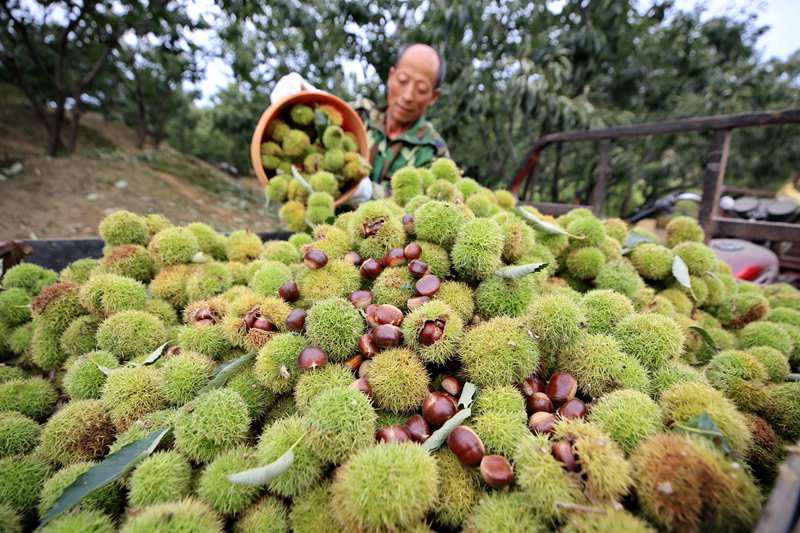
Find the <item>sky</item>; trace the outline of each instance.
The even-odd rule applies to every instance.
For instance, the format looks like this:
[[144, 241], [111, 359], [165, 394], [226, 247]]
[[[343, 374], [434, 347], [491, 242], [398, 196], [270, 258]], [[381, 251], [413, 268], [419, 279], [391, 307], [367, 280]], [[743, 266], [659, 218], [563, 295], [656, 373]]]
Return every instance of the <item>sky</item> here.
[[[758, 24], [771, 27], [759, 40], [759, 50], [765, 59], [774, 57], [785, 59], [800, 48], [800, 0], [676, 0], [676, 6], [683, 10], [692, 10], [699, 6], [705, 6], [704, 18], [711, 18], [722, 15], [729, 15], [739, 19], [744, 8], [755, 6], [758, 13]], [[232, 80], [231, 70], [222, 59], [216, 58], [207, 63], [204, 77], [198, 85], [202, 93], [200, 105], [210, 105], [213, 95]], [[212, 0], [191, 0], [190, 14], [212, 14], [219, 11]], [[212, 31], [196, 32], [195, 39], [198, 44], [214, 46]], [[550, 8], [556, 8], [568, 0], [550, 0]], [[349, 70], [360, 70], [360, 66], [356, 63], [344, 66]], [[363, 79], [363, 72], [352, 72], [356, 77]], [[641, 4], [644, 8], [652, 2], [641, 0]]]

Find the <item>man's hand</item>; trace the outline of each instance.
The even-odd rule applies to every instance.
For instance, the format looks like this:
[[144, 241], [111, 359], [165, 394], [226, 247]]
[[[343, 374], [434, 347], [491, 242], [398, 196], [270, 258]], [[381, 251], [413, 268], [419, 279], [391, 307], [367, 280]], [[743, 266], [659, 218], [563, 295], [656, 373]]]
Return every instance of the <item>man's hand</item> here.
[[284, 76], [277, 82], [270, 95], [270, 102], [274, 104], [285, 97], [296, 94], [302, 91], [318, 90], [308, 82], [298, 73], [291, 73]]
[[356, 190], [346, 203], [349, 205], [356, 206], [361, 203], [371, 200], [373, 197], [373, 184], [369, 177], [364, 177], [359, 183]]

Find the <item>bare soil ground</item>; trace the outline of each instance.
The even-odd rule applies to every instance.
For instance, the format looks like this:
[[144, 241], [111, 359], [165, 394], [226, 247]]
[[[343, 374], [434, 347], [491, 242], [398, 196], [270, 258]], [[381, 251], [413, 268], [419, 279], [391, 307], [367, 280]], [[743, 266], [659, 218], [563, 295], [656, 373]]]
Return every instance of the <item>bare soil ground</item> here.
[[263, 191], [255, 177], [233, 178], [201, 160], [174, 150], [165, 143], [158, 149], [147, 147], [137, 150], [134, 132], [123, 124], [104, 120], [100, 115], [92, 113], [83, 116], [77, 153], [69, 157], [50, 157], [45, 154], [45, 132], [21, 97], [2, 85], [0, 93], [4, 102], [0, 109], [0, 170], [7, 169], [17, 162], [22, 163], [22, 172], [11, 176], [0, 175], [0, 241], [10, 239], [75, 238], [97, 235], [97, 226], [104, 216], [118, 209], [126, 209], [140, 214], [161, 213], [178, 224], [202, 221], [221, 231], [247, 228], [253, 231], [269, 231], [279, 228], [275, 215], [266, 212]]

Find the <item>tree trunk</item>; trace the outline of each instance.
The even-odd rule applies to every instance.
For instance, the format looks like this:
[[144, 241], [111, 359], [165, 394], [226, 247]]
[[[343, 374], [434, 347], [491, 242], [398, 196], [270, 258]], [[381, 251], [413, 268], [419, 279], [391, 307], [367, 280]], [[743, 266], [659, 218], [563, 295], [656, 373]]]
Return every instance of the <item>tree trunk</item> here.
[[144, 146], [147, 134], [147, 121], [145, 104], [141, 78], [132, 59], [131, 58], [130, 65], [134, 76], [135, 84], [135, 91], [134, 91], [137, 107], [137, 125], [138, 129], [137, 144], [137, 148], [141, 150]]
[[75, 103], [71, 115], [71, 121], [68, 140], [67, 150], [70, 155], [76, 153], [78, 130], [82, 111], [80, 95], [79, 94], [74, 97]]
[[64, 120], [65, 110], [65, 97], [61, 96], [57, 99], [56, 108], [52, 122], [52, 127], [48, 129], [48, 144], [47, 153], [51, 156], [56, 156], [59, 150], [64, 148], [63, 142], [61, 138], [61, 132]]

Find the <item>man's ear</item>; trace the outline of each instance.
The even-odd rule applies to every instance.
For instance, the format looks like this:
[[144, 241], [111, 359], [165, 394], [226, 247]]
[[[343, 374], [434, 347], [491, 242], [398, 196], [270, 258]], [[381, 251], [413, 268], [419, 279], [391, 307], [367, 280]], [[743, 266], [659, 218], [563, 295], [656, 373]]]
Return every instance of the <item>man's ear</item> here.
[[432, 97], [430, 104], [431, 105], [435, 104], [438, 100], [441, 94], [440, 88], [439, 90], [438, 88], [433, 90]]

